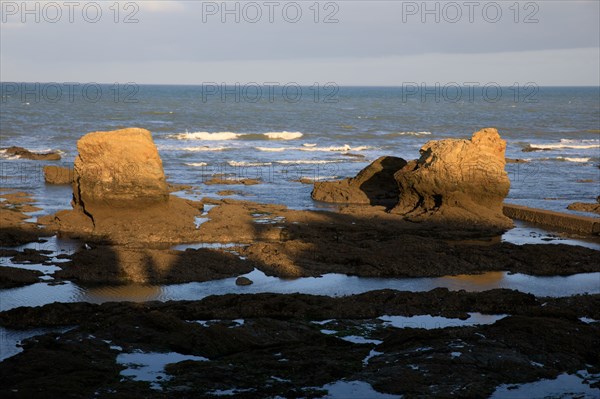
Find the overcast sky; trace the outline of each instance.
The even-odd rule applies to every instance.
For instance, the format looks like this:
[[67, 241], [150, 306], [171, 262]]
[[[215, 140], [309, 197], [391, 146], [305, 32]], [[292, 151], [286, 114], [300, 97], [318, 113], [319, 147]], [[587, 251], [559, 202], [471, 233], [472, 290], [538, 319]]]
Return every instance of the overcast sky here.
[[[405, 82], [477, 82], [507, 84], [533, 82], [539, 85], [600, 85], [600, 1], [521, 1], [516, 8], [513, 1], [428, 2], [426, 8], [439, 11], [424, 15], [421, 1], [344, 1], [320, 2], [316, 8], [313, 1], [228, 2], [226, 7], [233, 13], [225, 13], [221, 2], [183, 1], [148, 1], [126, 2], [100, 1], [67, 5], [63, 0], [28, 2], [26, 11], [20, 1], [0, 0], [0, 80], [6, 81], [53, 82], [124, 82], [174, 84], [201, 84], [205, 82], [297, 82], [303, 84], [334, 82], [340, 85], [401, 85]], [[128, 16], [132, 23], [124, 23]]]

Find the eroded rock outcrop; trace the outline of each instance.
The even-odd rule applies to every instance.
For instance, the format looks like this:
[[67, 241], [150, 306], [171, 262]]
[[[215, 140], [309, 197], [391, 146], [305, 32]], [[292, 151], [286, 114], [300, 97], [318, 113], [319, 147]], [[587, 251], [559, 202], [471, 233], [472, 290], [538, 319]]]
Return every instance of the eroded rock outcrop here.
[[74, 199], [75, 204], [84, 208], [89, 205], [102, 205], [114, 207], [128, 206], [142, 202], [146, 204], [165, 202], [169, 194], [161, 161], [156, 147], [148, 130], [136, 128], [130, 128], [107, 132], [93, 132], [82, 137], [77, 144], [78, 154], [74, 164], [75, 181], [73, 185]]
[[404, 159], [391, 156], [384, 156], [379, 158], [358, 173], [356, 177], [342, 180], [325, 182], [316, 182], [311, 195], [313, 199], [326, 202], [379, 205], [393, 205], [397, 202], [398, 194], [398, 187], [393, 176], [396, 172], [404, 167], [407, 163]]
[[39, 221], [58, 231], [80, 235], [84, 235], [118, 244], [167, 243], [193, 241], [197, 234], [193, 218], [198, 216], [202, 208], [202, 204], [169, 195], [161, 160], [150, 132], [144, 129], [132, 128], [108, 132], [95, 132], [87, 134], [78, 141], [77, 146], [79, 152], [74, 165], [73, 198], [73, 211], [61, 211], [49, 217], [40, 218]]
[[502, 230], [512, 227], [512, 220], [503, 215], [502, 206], [510, 187], [510, 181], [504, 169], [506, 163], [505, 156], [506, 142], [501, 139], [496, 129], [488, 128], [474, 133], [471, 140], [459, 139], [450, 139], [430, 141], [420, 149], [421, 157], [408, 163], [401, 158], [391, 157], [381, 157], [361, 171], [356, 177], [337, 181], [315, 183], [312, 195], [313, 199], [327, 202], [353, 204], [384, 205], [391, 209], [392, 213], [404, 215], [406, 219], [413, 221], [428, 221], [446, 223], [452, 223], [454, 227], [473, 227], [496, 230]]
[[398, 203], [391, 212], [405, 215], [408, 219], [417, 221], [427, 219], [432, 219], [446, 222], [461, 223], [506, 229], [512, 227], [512, 221], [503, 214], [502, 207], [503, 201], [509, 191], [510, 183], [505, 167], [505, 156], [506, 142], [502, 140], [496, 129], [488, 128], [474, 133], [471, 140], [457, 139], [448, 139], [428, 142], [420, 149], [421, 157], [395, 174], [400, 193]]

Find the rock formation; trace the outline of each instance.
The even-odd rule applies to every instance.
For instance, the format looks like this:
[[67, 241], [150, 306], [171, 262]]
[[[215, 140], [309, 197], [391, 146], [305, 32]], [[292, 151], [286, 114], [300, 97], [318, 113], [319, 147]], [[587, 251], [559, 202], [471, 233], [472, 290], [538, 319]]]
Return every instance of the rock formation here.
[[74, 180], [74, 176], [73, 169], [71, 168], [56, 166], [45, 166], [43, 169], [45, 181], [48, 184], [64, 185], [65, 184], [72, 184]]
[[123, 207], [141, 203], [158, 203], [166, 201], [169, 195], [161, 160], [149, 130], [134, 128], [113, 131], [88, 133], [77, 142], [78, 155], [74, 163], [75, 179], [73, 186], [75, 204], [84, 208], [89, 205], [102, 205], [114, 207]]
[[171, 243], [197, 240], [197, 231], [193, 219], [200, 214], [202, 204], [170, 196], [159, 154], [149, 131], [136, 128], [132, 128], [108, 132], [96, 132], [85, 135], [76, 143], [79, 153], [74, 163], [73, 211], [61, 211], [52, 216], [38, 219], [42, 223], [62, 232], [86, 236], [119, 244], [138, 245], [146, 243]]
[[391, 156], [384, 156], [379, 158], [358, 173], [356, 177], [342, 180], [325, 182], [316, 182], [311, 195], [313, 199], [326, 202], [379, 205], [393, 205], [397, 202], [399, 191], [393, 175], [399, 170], [403, 168], [407, 163], [404, 159]]
[[448, 139], [428, 142], [420, 149], [421, 157], [395, 174], [400, 194], [398, 203], [391, 212], [405, 215], [408, 219], [417, 221], [426, 219], [486, 226], [503, 229], [512, 227], [512, 221], [503, 215], [503, 201], [510, 189], [510, 182], [505, 169], [505, 156], [506, 142], [502, 140], [496, 129], [488, 128], [474, 133], [471, 140], [457, 139]]
[[600, 197], [599, 195], [596, 199], [596, 203], [588, 203], [576, 202], [571, 204], [567, 206], [567, 209], [572, 210], [584, 212], [595, 213], [600, 215]]
[[512, 221], [503, 215], [502, 205], [510, 187], [510, 182], [504, 168], [506, 142], [501, 139], [496, 129], [488, 128], [474, 133], [471, 140], [453, 139], [430, 141], [420, 149], [421, 157], [408, 163], [401, 158], [391, 157], [381, 157], [363, 170], [354, 178], [337, 181], [316, 183], [312, 195], [313, 199], [329, 202], [380, 205], [385, 205], [391, 208], [392, 213], [404, 215], [408, 220], [415, 221], [430, 220], [436, 222], [453, 223], [457, 226], [492, 228], [501, 230], [512, 227]]

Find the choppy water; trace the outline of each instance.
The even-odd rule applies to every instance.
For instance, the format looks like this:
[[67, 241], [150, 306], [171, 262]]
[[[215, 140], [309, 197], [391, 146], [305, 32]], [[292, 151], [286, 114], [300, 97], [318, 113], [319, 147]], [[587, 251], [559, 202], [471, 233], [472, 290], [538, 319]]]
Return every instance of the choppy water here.
[[[70, 166], [76, 154], [76, 140], [87, 132], [137, 126], [151, 130], [171, 182], [200, 185], [201, 195], [212, 195], [225, 187], [201, 185], [214, 173], [225, 173], [237, 177], [258, 177], [269, 184], [233, 187], [262, 202], [281, 203], [297, 208], [314, 208], [319, 206], [310, 199], [311, 186], [292, 181], [299, 178], [324, 179], [351, 176], [380, 155], [395, 155], [410, 159], [416, 158], [420, 147], [429, 140], [453, 137], [469, 137], [475, 131], [485, 127], [497, 127], [508, 143], [507, 157], [531, 159], [531, 163], [506, 165], [512, 184], [509, 202], [564, 211], [567, 204], [576, 201], [593, 201], [599, 193], [600, 168], [600, 92], [598, 88], [542, 88], [532, 97], [516, 99], [510, 89], [505, 88], [504, 95], [494, 102], [482, 97], [453, 102], [444, 97], [407, 96], [403, 88], [376, 88], [342, 87], [325, 102], [325, 92], [316, 100], [313, 89], [303, 88], [303, 95], [296, 103], [281, 95], [263, 96], [259, 102], [248, 101], [248, 96], [208, 96], [201, 86], [157, 86], [138, 86], [139, 91], [125, 102], [123, 97], [116, 99], [111, 86], [102, 86], [103, 95], [96, 103], [77, 95], [52, 102], [45, 96], [3, 95], [0, 116], [0, 146], [18, 145], [34, 150], [61, 150], [64, 155], [62, 163]], [[42, 162], [8, 159], [0, 153], [0, 185], [33, 191], [47, 213], [69, 206], [70, 192], [68, 188], [45, 186], [41, 172]], [[522, 152], [528, 144], [547, 151]]]

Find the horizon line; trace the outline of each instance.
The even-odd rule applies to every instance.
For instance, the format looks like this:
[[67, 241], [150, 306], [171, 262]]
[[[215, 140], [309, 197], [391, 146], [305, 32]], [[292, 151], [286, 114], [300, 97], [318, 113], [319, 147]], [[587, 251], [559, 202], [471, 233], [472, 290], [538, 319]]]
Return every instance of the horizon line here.
[[[4, 81], [0, 80], [0, 84], [79, 84], [77, 85], [86, 84], [111, 85], [118, 84], [122, 85], [131, 84], [141, 86], [172, 86], [199, 87], [210, 84], [221, 84], [231, 85], [242, 84], [242, 82], [216, 82], [194, 83], [140, 83], [131, 81], [125, 82], [101, 82], [89, 81], [85, 82], [69, 81], [65, 81], [61, 82], [57, 81]], [[353, 84], [338, 84], [332, 81], [324, 82], [313, 82], [312, 84], [302, 83], [302, 84], [292, 81], [290, 81], [285, 84], [296, 84], [302, 87], [312, 87], [315, 83], [322, 86], [328, 84], [334, 84], [338, 87], [355, 88], [402, 88], [404, 85], [375, 85]], [[538, 87], [551, 88], [596, 88], [600, 89], [600, 84], [571, 85], [563, 84], [539, 85], [535, 82], [531, 81], [527, 82], [515, 82], [511, 85], [505, 84], [499, 84], [496, 82], [490, 81], [485, 84], [497, 83], [499, 87], [512, 87], [515, 83], [521, 85], [530, 84], [534, 84]], [[251, 85], [268, 86], [269, 83], [276, 84], [281, 82], [245, 82], [244, 85]], [[404, 82], [407, 84], [412, 83], [432, 85], [440, 84], [443, 82], [414, 82]], [[481, 83], [479, 82], [444, 82], [445, 85], [455, 84], [460, 85], [464, 85], [470, 83]]]

